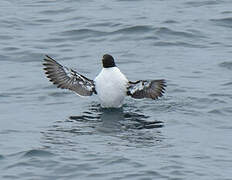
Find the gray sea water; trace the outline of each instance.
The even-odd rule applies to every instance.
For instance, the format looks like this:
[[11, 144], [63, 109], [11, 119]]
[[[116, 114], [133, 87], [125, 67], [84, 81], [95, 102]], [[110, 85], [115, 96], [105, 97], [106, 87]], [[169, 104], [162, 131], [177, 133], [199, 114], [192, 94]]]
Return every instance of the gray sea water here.
[[[179, 180], [183, 179], [226, 180], [232, 179], [232, 0], [158, 0], [154, 1], [146, 0], [93, 0], [89, 1], [77, 0], [50, 1], [38, 0], [32, 1], [24, 0], [0, 0], [0, 7], [0, 179], [35, 180], [75, 180], [79, 179], [122, 180]], [[81, 98], [66, 90], [58, 89], [50, 83], [44, 74], [42, 64], [45, 53], [52, 56], [62, 64], [72, 68], [92, 79], [100, 72], [102, 55], [106, 53], [112, 54], [115, 58], [117, 65], [130, 80], [163, 78], [167, 80], [167, 90], [164, 97], [156, 101], [146, 99], [142, 100], [126, 99], [123, 108], [118, 110], [107, 110], [100, 108], [97, 97]]]

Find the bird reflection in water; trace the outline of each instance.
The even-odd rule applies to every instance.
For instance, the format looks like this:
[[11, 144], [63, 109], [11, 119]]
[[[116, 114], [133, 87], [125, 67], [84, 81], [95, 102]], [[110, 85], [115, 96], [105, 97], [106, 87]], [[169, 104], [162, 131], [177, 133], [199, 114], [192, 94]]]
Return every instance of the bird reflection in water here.
[[76, 136], [91, 136], [104, 134], [104, 138], [106, 134], [115, 137], [117, 137], [120, 141], [125, 142], [126, 146], [134, 146], [138, 147], [151, 146], [155, 145], [157, 142], [161, 142], [164, 139], [160, 130], [164, 125], [162, 121], [155, 120], [151, 121], [151, 117], [144, 115], [142, 112], [135, 108], [129, 109], [131, 108], [126, 107], [118, 109], [104, 109], [99, 106], [101, 105], [95, 105], [88, 108], [89, 110], [84, 112], [79, 116], [71, 116], [65, 120], [61, 120], [57, 121], [45, 132], [43, 132], [43, 139], [47, 147], [48, 143], [50, 144], [63, 144], [68, 145], [72, 147], [76, 142], [77, 139]]
[[150, 121], [150, 117], [138, 112], [129, 112], [126, 108], [126, 110], [122, 108], [102, 108], [98, 106], [93, 106], [88, 110], [90, 111], [83, 112], [83, 116], [70, 116], [69, 119], [77, 121], [97, 122], [101, 122], [95, 127], [97, 131], [107, 133], [118, 132], [127, 130], [132, 129], [147, 129], [160, 128], [164, 126], [163, 122], [161, 121], [156, 120]]

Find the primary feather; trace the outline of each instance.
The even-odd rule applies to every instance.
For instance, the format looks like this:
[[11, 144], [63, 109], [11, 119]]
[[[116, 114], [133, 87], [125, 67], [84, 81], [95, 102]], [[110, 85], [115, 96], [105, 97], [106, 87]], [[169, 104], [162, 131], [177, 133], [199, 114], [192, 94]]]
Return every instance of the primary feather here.
[[95, 88], [94, 81], [87, 78], [73, 70], [63, 66], [50, 57], [46, 55], [46, 58], [44, 59], [45, 63], [43, 64], [45, 67], [44, 69], [47, 76], [53, 84], [57, 85], [58, 88], [67, 89], [71, 90], [77, 93], [78, 95], [83, 96], [90, 96], [94, 93], [96, 93]]
[[127, 94], [132, 97], [138, 99], [144, 98], [159, 99], [157, 98], [163, 96], [163, 94], [165, 90], [166, 84], [165, 80], [161, 79], [162, 80], [150, 80], [152, 81], [145, 80], [141, 80], [134, 82], [129, 82], [129, 84]]

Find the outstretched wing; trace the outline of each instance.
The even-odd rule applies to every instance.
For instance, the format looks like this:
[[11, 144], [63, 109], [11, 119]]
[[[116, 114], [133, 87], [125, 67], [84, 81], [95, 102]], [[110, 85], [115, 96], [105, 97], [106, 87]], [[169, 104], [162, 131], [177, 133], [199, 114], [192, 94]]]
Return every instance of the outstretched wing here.
[[75, 92], [79, 95], [84, 96], [90, 96], [94, 93], [96, 93], [95, 88], [94, 81], [87, 78], [73, 70], [63, 66], [47, 55], [46, 56], [44, 60], [46, 62], [43, 64], [45, 67], [44, 69], [47, 76], [53, 84], [57, 85], [58, 88], [67, 89], [71, 90]]
[[129, 85], [127, 89], [127, 95], [128, 95], [134, 98], [139, 99], [144, 98], [159, 99], [157, 98], [163, 96], [163, 94], [165, 90], [166, 84], [165, 80], [161, 79], [162, 80], [150, 80], [152, 81], [145, 80], [141, 80], [134, 82], [129, 82]]

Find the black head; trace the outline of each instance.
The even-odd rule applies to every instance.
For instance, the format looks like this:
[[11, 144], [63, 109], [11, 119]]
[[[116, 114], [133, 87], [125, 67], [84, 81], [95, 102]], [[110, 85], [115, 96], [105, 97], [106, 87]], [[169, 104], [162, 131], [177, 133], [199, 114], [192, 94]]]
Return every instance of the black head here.
[[102, 63], [104, 68], [116, 67], [114, 66], [116, 66], [114, 60], [114, 59], [111, 55], [107, 54], [106, 54], [104, 55], [103, 56]]

